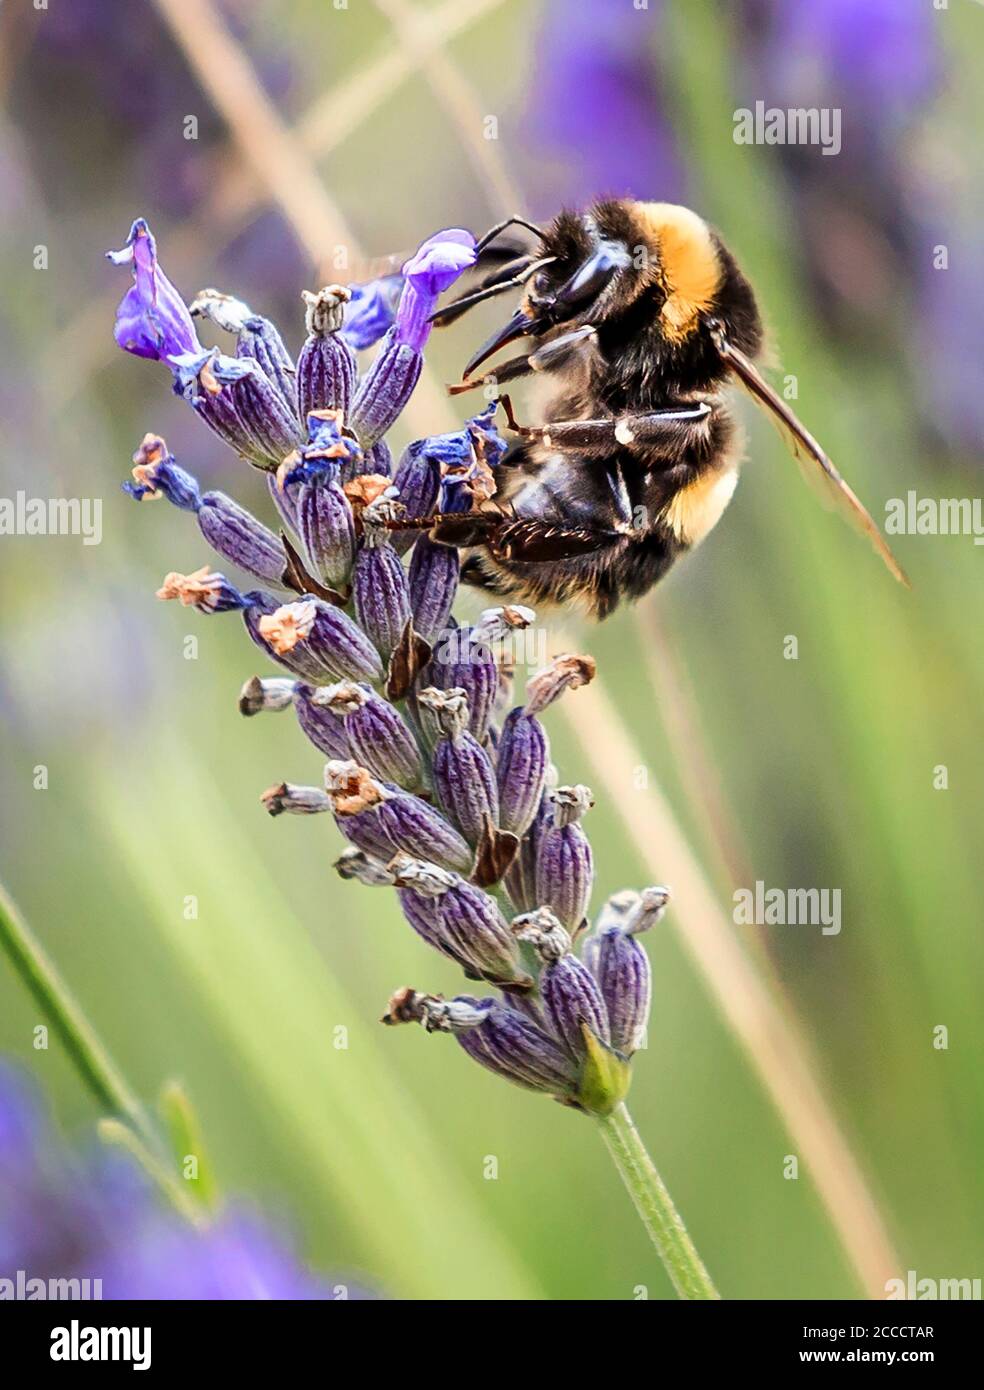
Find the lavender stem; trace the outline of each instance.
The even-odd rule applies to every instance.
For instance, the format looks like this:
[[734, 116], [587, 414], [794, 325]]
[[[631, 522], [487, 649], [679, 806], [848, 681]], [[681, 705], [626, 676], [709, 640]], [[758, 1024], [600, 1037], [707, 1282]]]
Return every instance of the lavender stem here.
[[709, 1275], [658, 1171], [644, 1144], [624, 1103], [619, 1103], [609, 1115], [599, 1118], [598, 1122], [607, 1147], [647, 1231], [680, 1298], [690, 1300], [718, 1300], [720, 1296]]

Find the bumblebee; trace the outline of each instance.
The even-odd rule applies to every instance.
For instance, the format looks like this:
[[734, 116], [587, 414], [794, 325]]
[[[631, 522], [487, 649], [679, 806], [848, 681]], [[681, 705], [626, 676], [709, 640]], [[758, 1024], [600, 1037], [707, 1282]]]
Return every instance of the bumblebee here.
[[[820, 447], [754, 365], [762, 350], [763, 329], [753, 290], [720, 237], [695, 212], [674, 204], [613, 199], [596, 202], [587, 212], [562, 211], [545, 229], [516, 216], [491, 229], [478, 243], [480, 254], [496, 255], [495, 241], [516, 224], [536, 238], [536, 246], [488, 272], [477, 288], [437, 311], [435, 326], [449, 325], [480, 301], [520, 290], [520, 305], [507, 323], [472, 356], [453, 392], [500, 385], [534, 373], [556, 384], [537, 425], [518, 425], [508, 397], [501, 397], [516, 440], [495, 471], [497, 493], [470, 512], [431, 517], [431, 537], [463, 549], [462, 578], [494, 595], [535, 605], [580, 603], [601, 620], [623, 599], [638, 599], [684, 554], [705, 537], [721, 517], [736, 487], [741, 440], [726, 400], [728, 387], [739, 383], [774, 416], [795, 453], [857, 521], [897, 580], [908, 582], [870, 515]], [[525, 351], [480, 374], [479, 369], [499, 351], [522, 340]]]

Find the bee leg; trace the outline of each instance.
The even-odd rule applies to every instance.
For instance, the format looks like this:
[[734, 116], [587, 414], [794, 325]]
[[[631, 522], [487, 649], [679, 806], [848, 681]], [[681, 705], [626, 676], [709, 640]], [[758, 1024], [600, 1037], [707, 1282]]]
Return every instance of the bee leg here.
[[486, 537], [485, 545], [493, 559], [506, 562], [543, 563], [570, 559], [589, 554], [597, 554], [621, 543], [624, 539], [624, 534], [608, 526], [580, 525], [563, 526], [544, 520], [516, 518], [504, 521]]
[[530, 353], [511, 358], [499, 364], [491, 371], [479, 377], [463, 381], [447, 388], [451, 396], [480, 387], [493, 387], [532, 373], [552, 370], [566, 363], [578, 352], [593, 344], [596, 337], [596, 330], [592, 325], [586, 325], [556, 338]]
[[516, 422], [509, 397], [503, 395], [502, 400], [509, 428], [525, 439], [542, 441], [545, 446], [563, 453], [567, 451], [607, 456], [617, 447], [672, 445], [676, 452], [705, 437], [712, 414], [712, 407], [704, 401], [697, 405], [601, 419], [551, 422], [543, 426], [522, 426]]

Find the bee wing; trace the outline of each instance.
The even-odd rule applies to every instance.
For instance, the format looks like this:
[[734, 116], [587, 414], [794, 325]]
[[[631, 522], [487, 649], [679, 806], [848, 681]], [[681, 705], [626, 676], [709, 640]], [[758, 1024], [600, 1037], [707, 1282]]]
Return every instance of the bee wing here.
[[816, 440], [806, 429], [786, 403], [767, 382], [750, 359], [726, 339], [722, 331], [712, 328], [712, 336], [722, 358], [751, 396], [769, 411], [809, 481], [820, 483], [824, 497], [833, 501], [844, 516], [869, 539], [873, 547], [895, 578], [907, 587], [911, 587], [910, 582], [892, 552], [873, 518]]

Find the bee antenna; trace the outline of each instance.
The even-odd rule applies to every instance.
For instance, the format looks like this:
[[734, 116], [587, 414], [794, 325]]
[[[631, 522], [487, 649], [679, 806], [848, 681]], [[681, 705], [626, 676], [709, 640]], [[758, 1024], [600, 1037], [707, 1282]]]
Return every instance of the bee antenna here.
[[507, 228], [513, 225], [521, 226], [533, 233], [539, 240], [543, 241], [545, 234], [541, 228], [519, 215], [513, 215], [506, 218], [488, 230], [476, 243], [476, 253], [480, 253]]

